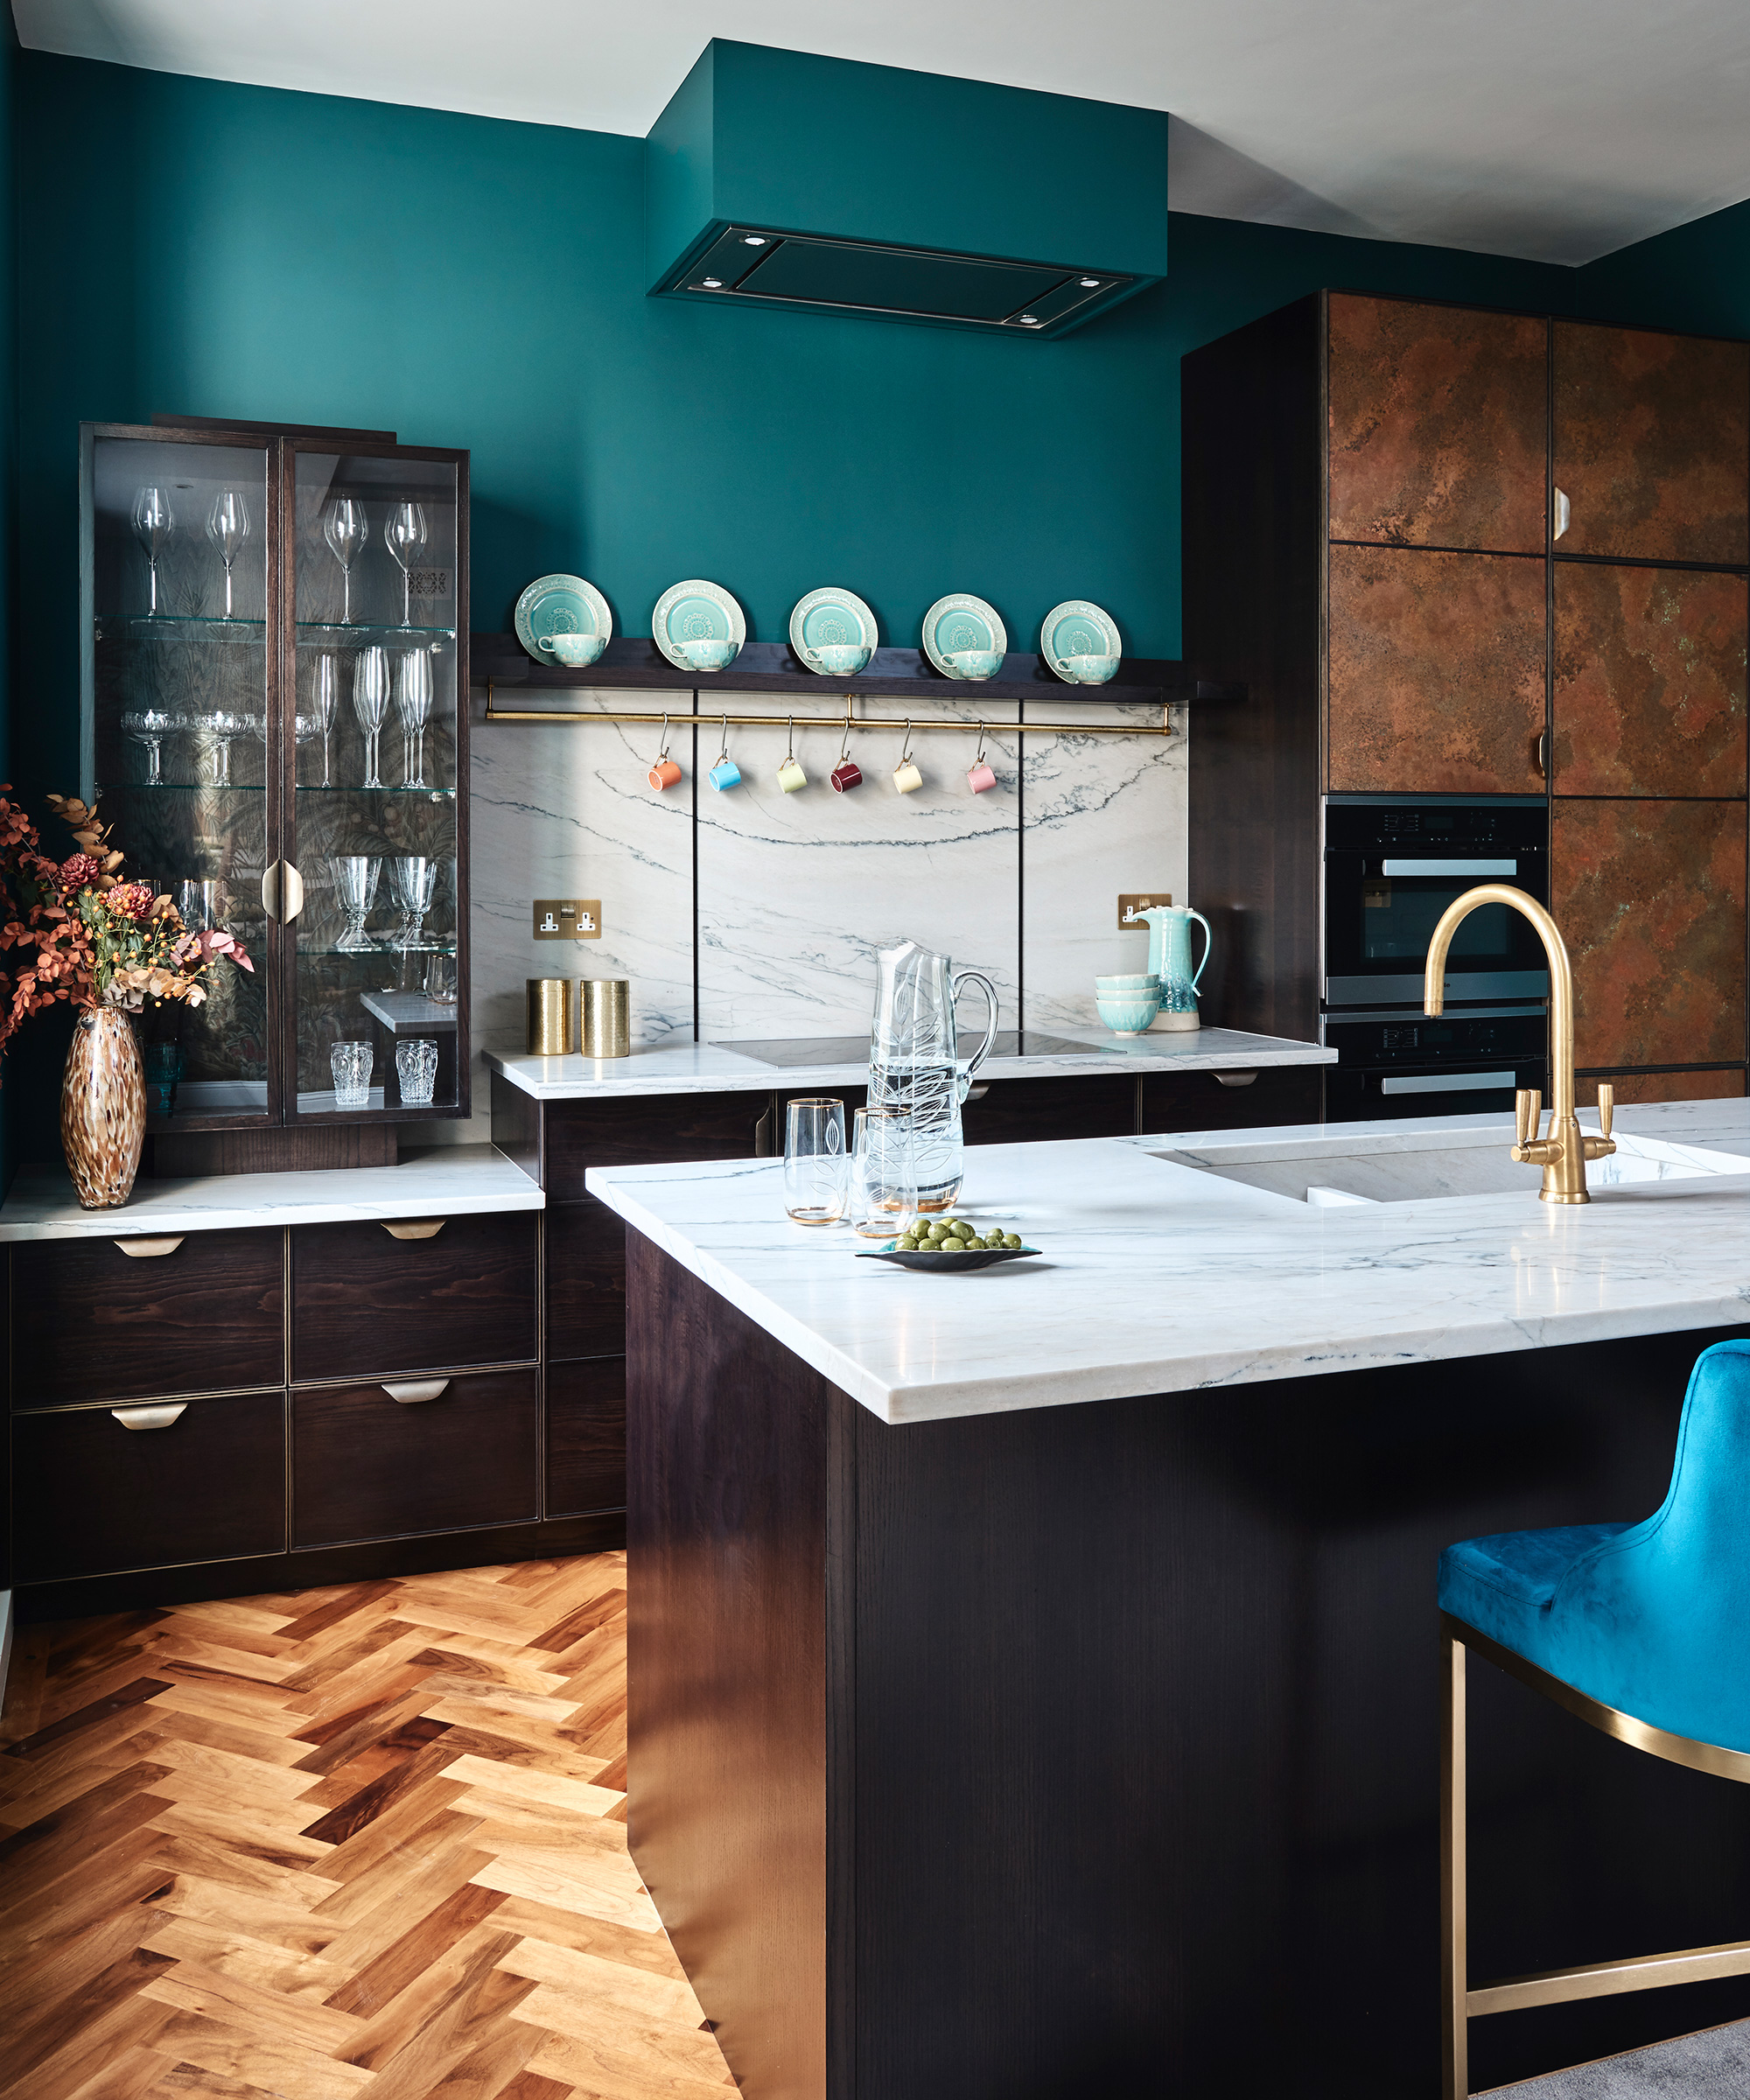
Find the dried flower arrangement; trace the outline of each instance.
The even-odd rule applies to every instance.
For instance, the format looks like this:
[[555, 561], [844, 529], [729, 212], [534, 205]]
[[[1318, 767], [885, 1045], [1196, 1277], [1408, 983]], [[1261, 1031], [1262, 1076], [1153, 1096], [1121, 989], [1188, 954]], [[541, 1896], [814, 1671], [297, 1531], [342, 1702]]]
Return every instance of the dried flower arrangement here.
[[150, 884], [124, 879], [119, 873], [125, 858], [93, 808], [76, 797], [48, 796], [49, 806], [72, 833], [77, 850], [59, 864], [44, 853], [36, 826], [10, 798], [10, 785], [0, 785], [0, 1053], [25, 1018], [59, 1001], [86, 1008], [112, 1006], [132, 1012], [170, 999], [198, 1007], [206, 997], [201, 981], [220, 956], [251, 973], [255, 967], [242, 943], [224, 929], [190, 932], [168, 896], [155, 895]]

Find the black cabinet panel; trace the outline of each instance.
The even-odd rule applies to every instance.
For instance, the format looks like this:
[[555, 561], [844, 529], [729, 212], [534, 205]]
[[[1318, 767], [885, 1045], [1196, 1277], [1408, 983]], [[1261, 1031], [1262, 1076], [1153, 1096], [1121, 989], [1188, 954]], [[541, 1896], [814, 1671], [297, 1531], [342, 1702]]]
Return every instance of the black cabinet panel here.
[[455, 1216], [430, 1238], [400, 1239], [376, 1221], [298, 1227], [293, 1231], [293, 1377], [301, 1382], [468, 1364], [533, 1360], [537, 1353], [537, 1215], [532, 1212]]
[[151, 1426], [150, 1414], [170, 1415], [172, 1408], [122, 1410], [138, 1424], [131, 1427], [102, 1407], [16, 1416], [12, 1421], [16, 1580], [21, 1584], [141, 1568], [278, 1552], [284, 1544], [284, 1396], [282, 1392], [188, 1401], [171, 1420]]
[[593, 1198], [580, 1202], [556, 1205], [545, 1213], [547, 1354], [550, 1360], [620, 1354], [625, 1348], [625, 1247], [626, 1227], [618, 1214]]
[[756, 1156], [755, 1130], [770, 1108], [771, 1094], [760, 1090], [587, 1102], [550, 1102], [543, 1104], [545, 1169], [543, 1182], [550, 1202], [574, 1200], [584, 1196], [584, 1176], [589, 1167], [733, 1159]]
[[1222, 1084], [1220, 1076], [1207, 1072], [1145, 1074], [1141, 1079], [1141, 1131], [1146, 1133], [1255, 1127], [1317, 1122], [1322, 1120], [1322, 1068], [1314, 1065], [1260, 1068], [1246, 1085]]
[[11, 1248], [13, 1405], [22, 1408], [106, 1398], [284, 1384], [284, 1235], [276, 1228], [244, 1231], [190, 1233], [169, 1253], [130, 1256], [114, 1239], [22, 1242]]
[[293, 1498], [292, 1544], [307, 1546], [534, 1519], [536, 1513], [536, 1373], [533, 1369], [452, 1376], [432, 1398], [397, 1398], [380, 1382], [295, 1392], [292, 1400]]
[[547, 1382], [547, 1449], [545, 1514], [548, 1517], [625, 1507], [626, 1498], [626, 1366], [622, 1358], [549, 1365]]
[[961, 1108], [964, 1138], [968, 1145], [1132, 1135], [1138, 1127], [1135, 1074], [1117, 1074], [1107, 1076], [998, 1080], [988, 1082], [981, 1098], [970, 1098]]

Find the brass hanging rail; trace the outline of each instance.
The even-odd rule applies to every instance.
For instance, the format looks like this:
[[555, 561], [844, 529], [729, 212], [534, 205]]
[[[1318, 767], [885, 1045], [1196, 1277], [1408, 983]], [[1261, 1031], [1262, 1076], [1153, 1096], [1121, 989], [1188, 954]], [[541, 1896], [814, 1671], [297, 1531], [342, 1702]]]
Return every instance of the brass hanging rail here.
[[[861, 696], [847, 692], [845, 712], [830, 717], [784, 712], [759, 715], [728, 713], [718, 708], [690, 714], [677, 713], [673, 708], [651, 711], [599, 709], [507, 710], [494, 705], [494, 681], [486, 679], [486, 722], [592, 722], [645, 725], [696, 723], [706, 725], [873, 732], [887, 732], [909, 726], [913, 732], [938, 731], [993, 734], [1050, 733], [1172, 737], [1171, 702], [1160, 704], [1160, 723], [1069, 723], [1055, 721], [1007, 722], [980, 718], [941, 720], [900, 716], [890, 719], [858, 717], [850, 712]], [[697, 709], [698, 693], [693, 692], [694, 708]], [[890, 704], [905, 704], [896, 697]]]

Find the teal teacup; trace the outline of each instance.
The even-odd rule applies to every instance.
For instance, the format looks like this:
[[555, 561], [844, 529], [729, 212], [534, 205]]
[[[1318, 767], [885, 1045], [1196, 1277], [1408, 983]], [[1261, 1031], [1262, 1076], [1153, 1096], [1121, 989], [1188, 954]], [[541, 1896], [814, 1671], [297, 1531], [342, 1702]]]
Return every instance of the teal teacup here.
[[701, 671], [722, 670], [736, 655], [736, 646], [732, 640], [686, 639], [676, 645], [692, 669]]
[[560, 663], [570, 668], [583, 668], [594, 664], [601, 655], [606, 645], [606, 636], [592, 634], [553, 634], [540, 639], [539, 647]]
[[1152, 993], [1138, 992], [1096, 995], [1096, 1005], [1102, 1023], [1116, 1034], [1125, 1036], [1138, 1035], [1148, 1031], [1160, 1010], [1160, 998], [1158, 990]]
[[1059, 666], [1073, 682], [1094, 684], [1102, 683], [1113, 678], [1121, 660], [1117, 655], [1079, 654], [1056, 660]]
[[866, 668], [872, 653], [871, 648], [860, 645], [829, 644], [815, 648], [812, 653], [815, 660], [824, 672], [836, 676], [851, 676]]
[[1153, 972], [1127, 975], [1097, 976], [1095, 980], [1096, 996], [1109, 996], [1116, 994], [1158, 994], [1161, 990], [1161, 979]]
[[989, 680], [1000, 668], [1003, 662], [1003, 652], [992, 650], [959, 650], [946, 654], [945, 660], [962, 678], [975, 681]]

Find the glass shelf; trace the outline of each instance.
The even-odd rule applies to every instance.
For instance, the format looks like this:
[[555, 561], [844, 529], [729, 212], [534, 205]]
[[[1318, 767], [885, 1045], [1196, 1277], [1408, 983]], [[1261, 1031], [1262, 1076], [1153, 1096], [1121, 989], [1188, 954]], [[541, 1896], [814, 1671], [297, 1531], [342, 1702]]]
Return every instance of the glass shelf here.
[[99, 794], [120, 793], [158, 794], [202, 794], [251, 796], [259, 800], [264, 793], [262, 782], [186, 782], [167, 781], [152, 782], [112, 780], [99, 780], [96, 791]]
[[452, 788], [390, 786], [370, 788], [337, 783], [327, 785], [297, 783], [297, 792], [301, 794], [359, 795], [409, 795], [437, 802], [454, 799], [457, 790]]
[[424, 634], [454, 640], [456, 630], [452, 626], [424, 626], [390, 622], [330, 622], [299, 620], [296, 624], [298, 634], [318, 634], [344, 637], [375, 635], [391, 636]]
[[387, 944], [367, 950], [333, 947], [319, 948], [299, 943], [299, 958], [333, 957], [380, 965], [385, 959], [398, 961], [403, 955], [410, 956], [456, 956], [457, 945], [453, 938], [443, 942], [423, 939], [419, 944], [404, 950]]

